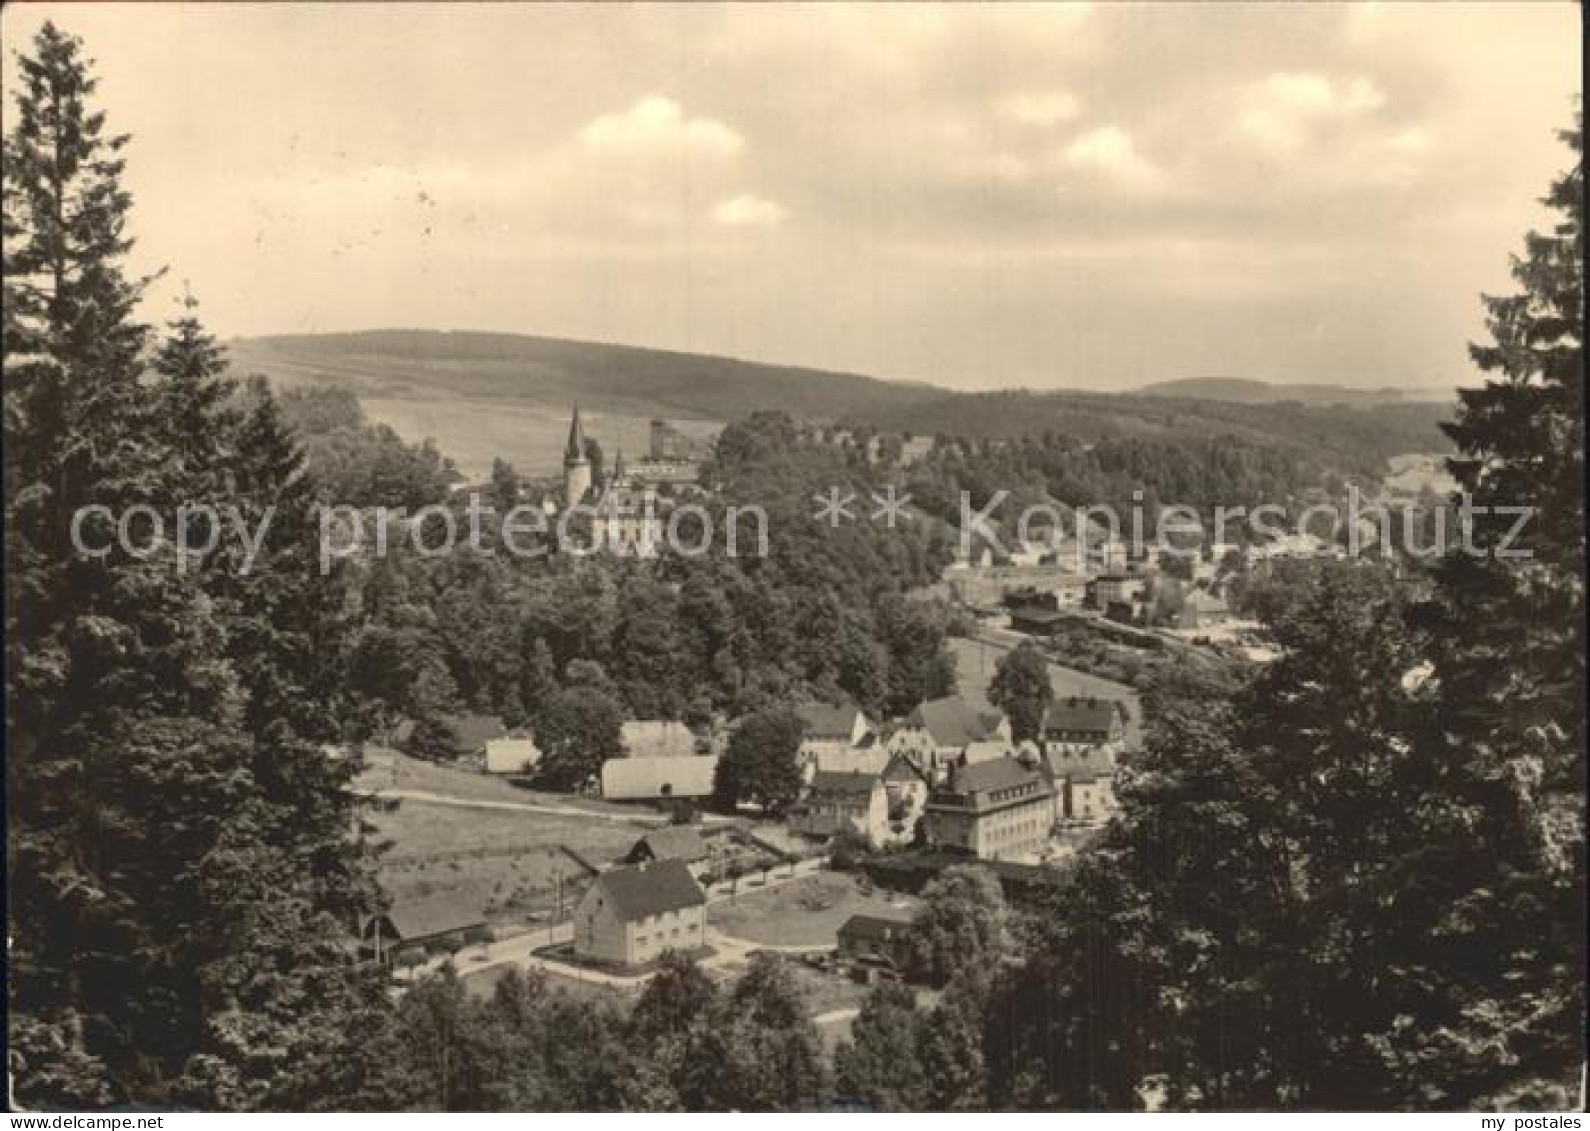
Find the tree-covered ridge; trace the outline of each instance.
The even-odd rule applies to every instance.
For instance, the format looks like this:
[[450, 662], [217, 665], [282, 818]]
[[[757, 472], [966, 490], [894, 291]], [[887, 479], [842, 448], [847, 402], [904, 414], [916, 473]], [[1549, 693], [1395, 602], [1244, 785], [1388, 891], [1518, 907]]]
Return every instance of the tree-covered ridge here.
[[[364, 704], [352, 736], [380, 735], [398, 720], [472, 709], [501, 714], [510, 725], [592, 736], [585, 726], [568, 731], [569, 719], [610, 717], [671, 718], [701, 724], [816, 698], [834, 701], [847, 697], [875, 712], [898, 713], [953, 688], [953, 667], [942, 646], [951, 614], [906, 594], [936, 578], [949, 553], [937, 528], [920, 523], [892, 531], [866, 522], [835, 529], [813, 518], [813, 495], [839, 484], [858, 494], [862, 508], [882, 482], [878, 471], [808, 439], [782, 414], [762, 414], [726, 429], [709, 474], [714, 489], [703, 505], [716, 535], [705, 555], [665, 552], [656, 560], [562, 554], [519, 558], [496, 544], [427, 557], [398, 539], [387, 554], [357, 560], [350, 593], [349, 688]], [[582, 740], [579, 766], [555, 758], [549, 769], [565, 787], [589, 783], [611, 743]], [[737, 553], [729, 554], [725, 530], [737, 529]], [[694, 528], [681, 524], [683, 543], [695, 543]], [[758, 553], [758, 529], [765, 529], [768, 553]], [[743, 516], [750, 506], [760, 508], [766, 520]]]

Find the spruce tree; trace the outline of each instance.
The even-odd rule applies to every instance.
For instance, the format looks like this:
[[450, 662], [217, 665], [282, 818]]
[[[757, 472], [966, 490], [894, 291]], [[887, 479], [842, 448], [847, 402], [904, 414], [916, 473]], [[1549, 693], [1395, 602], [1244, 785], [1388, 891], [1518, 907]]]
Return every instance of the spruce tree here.
[[[264, 406], [239, 423], [222, 404], [230, 393], [219, 355], [190, 310], [146, 374], [149, 331], [132, 317], [144, 285], [123, 273], [129, 197], [120, 186], [122, 137], [107, 136], [80, 42], [47, 23], [18, 67], [22, 77], [4, 165], [8, 873], [12, 943], [9, 988], [17, 1100], [30, 1106], [182, 1102], [202, 1107], [314, 1106], [357, 1086], [341, 1067], [365, 1020], [386, 1005], [379, 984], [349, 961], [345, 938], [370, 899], [363, 868], [350, 843], [357, 819], [347, 763], [324, 756], [314, 743], [335, 727], [336, 709], [323, 690], [336, 642], [324, 639], [332, 595], [317, 585], [307, 499], [285, 431]], [[246, 516], [284, 511], [251, 573], [242, 571], [235, 546], [199, 571], [170, 539], [173, 510], [198, 492], [225, 489]], [[140, 503], [164, 517], [164, 540], [137, 526], [137, 553], [107, 546], [116, 530], [103, 516], [81, 525], [90, 554], [73, 548], [73, 516], [92, 503], [115, 514]]]
[[[1582, 111], [1574, 127], [1561, 133], [1573, 159], [1542, 201], [1559, 216], [1550, 232], [1530, 232], [1512, 266], [1517, 292], [1484, 298], [1491, 342], [1471, 346], [1471, 357], [1490, 378], [1481, 388], [1462, 391], [1460, 412], [1447, 430], [1459, 449], [1449, 468], [1477, 508], [1468, 547], [1453, 548], [1437, 569], [1437, 598], [1425, 612], [1436, 642], [1433, 678], [1451, 756], [1507, 787], [1526, 818], [1524, 834], [1532, 861], [1497, 889], [1485, 891], [1486, 913], [1521, 925], [1520, 943], [1506, 956], [1506, 982], [1464, 1003], [1465, 1019], [1422, 1055], [1462, 1063], [1474, 1077], [1491, 1077], [1495, 1103], [1549, 1104], [1572, 1096], [1571, 1076], [1584, 1057], [1585, 880], [1584, 801], [1586, 731], [1583, 282], [1585, 248]], [[1521, 508], [1528, 518], [1514, 535]]]

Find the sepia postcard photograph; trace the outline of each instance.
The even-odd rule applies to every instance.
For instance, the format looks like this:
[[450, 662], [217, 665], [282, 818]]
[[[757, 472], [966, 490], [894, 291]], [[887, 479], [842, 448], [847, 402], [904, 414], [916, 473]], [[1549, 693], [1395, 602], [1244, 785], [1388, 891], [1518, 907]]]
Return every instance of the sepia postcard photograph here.
[[1063, 1113], [1081, 1131], [1130, 1119], [1365, 1113], [1374, 1127], [1432, 1113], [1456, 1131], [1575, 1131], [1586, 1105], [1586, 728], [1583, 8], [1575, 2], [618, 3], [32, 2], [1, 9], [7, 1129], [178, 1131], [251, 1115], [260, 1124], [477, 1126], [487, 1113], [542, 1113], [554, 1130], [658, 1113]]

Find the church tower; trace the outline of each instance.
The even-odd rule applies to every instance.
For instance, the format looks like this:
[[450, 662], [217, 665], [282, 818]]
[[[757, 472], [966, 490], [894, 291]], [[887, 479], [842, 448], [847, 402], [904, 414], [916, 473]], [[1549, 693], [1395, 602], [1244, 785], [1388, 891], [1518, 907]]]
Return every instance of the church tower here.
[[564, 484], [566, 505], [573, 506], [581, 501], [591, 486], [591, 466], [586, 454], [586, 444], [578, 405], [575, 404], [564, 459]]

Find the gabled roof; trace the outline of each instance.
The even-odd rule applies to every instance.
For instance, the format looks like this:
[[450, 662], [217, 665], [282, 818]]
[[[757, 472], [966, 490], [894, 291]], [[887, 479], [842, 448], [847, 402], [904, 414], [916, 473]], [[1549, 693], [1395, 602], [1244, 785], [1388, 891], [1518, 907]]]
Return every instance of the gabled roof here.
[[822, 794], [850, 796], [855, 795], [866, 796], [881, 785], [881, 779], [874, 773], [852, 772], [848, 773], [818, 772], [813, 778], [810, 784], [810, 791], [812, 795]]
[[952, 787], [957, 793], [980, 793], [1014, 787], [1027, 783], [1036, 778], [1034, 772], [1014, 758], [1000, 758], [957, 768], [952, 778]]
[[963, 747], [973, 742], [992, 737], [997, 733], [1002, 716], [996, 712], [984, 712], [958, 695], [921, 703], [912, 713], [909, 720], [910, 724], [927, 731], [939, 747]]
[[1074, 753], [1057, 749], [1046, 751], [1042, 758], [1041, 769], [1051, 781], [1068, 779], [1075, 783], [1083, 784], [1113, 776], [1117, 767], [1114, 755], [1108, 747], [1093, 747]]
[[929, 799], [929, 808], [983, 814], [1018, 805], [1026, 805], [1044, 800], [1052, 795], [1051, 787], [1043, 775], [1012, 757], [973, 765], [956, 767], [948, 786], [933, 793]]
[[630, 758], [694, 756], [696, 748], [696, 737], [682, 722], [666, 720], [630, 720], [621, 725], [621, 741]]
[[804, 737], [810, 739], [837, 739], [850, 740], [859, 710], [853, 703], [834, 706], [819, 702], [809, 702], [798, 709], [797, 713], [802, 723]]
[[453, 890], [419, 898], [395, 901], [386, 917], [403, 941], [413, 941], [480, 926], [485, 923], [484, 905], [477, 892]]
[[1045, 730], [1107, 733], [1118, 720], [1118, 709], [1115, 701], [1090, 698], [1066, 698], [1052, 704], [1045, 718]]
[[888, 764], [890, 755], [887, 750], [880, 748], [860, 748], [841, 750], [819, 750], [812, 759], [817, 773], [830, 773], [847, 774], [857, 772], [865, 774], [880, 774]]
[[670, 859], [656, 862], [617, 867], [600, 874], [593, 884], [613, 905], [622, 919], [635, 920], [688, 907], [706, 905], [706, 895], [682, 860]]
[[620, 800], [656, 799], [666, 797], [703, 797], [712, 793], [718, 757], [713, 756], [690, 756], [686, 757], [658, 757], [610, 759], [603, 764], [601, 773], [602, 793], [605, 798]]
[[912, 926], [914, 919], [910, 912], [902, 911], [897, 915], [877, 914], [855, 914], [838, 929], [837, 935], [872, 942], [897, 942]]
[[632, 849], [629, 858], [632, 862], [648, 857], [654, 860], [678, 859], [688, 864], [704, 859], [710, 854], [705, 841], [695, 828], [680, 826], [653, 831], [641, 838]]
[[928, 778], [912, 759], [901, 753], [896, 753], [890, 757], [881, 774], [882, 779], [886, 782], [915, 780], [926, 783]]

